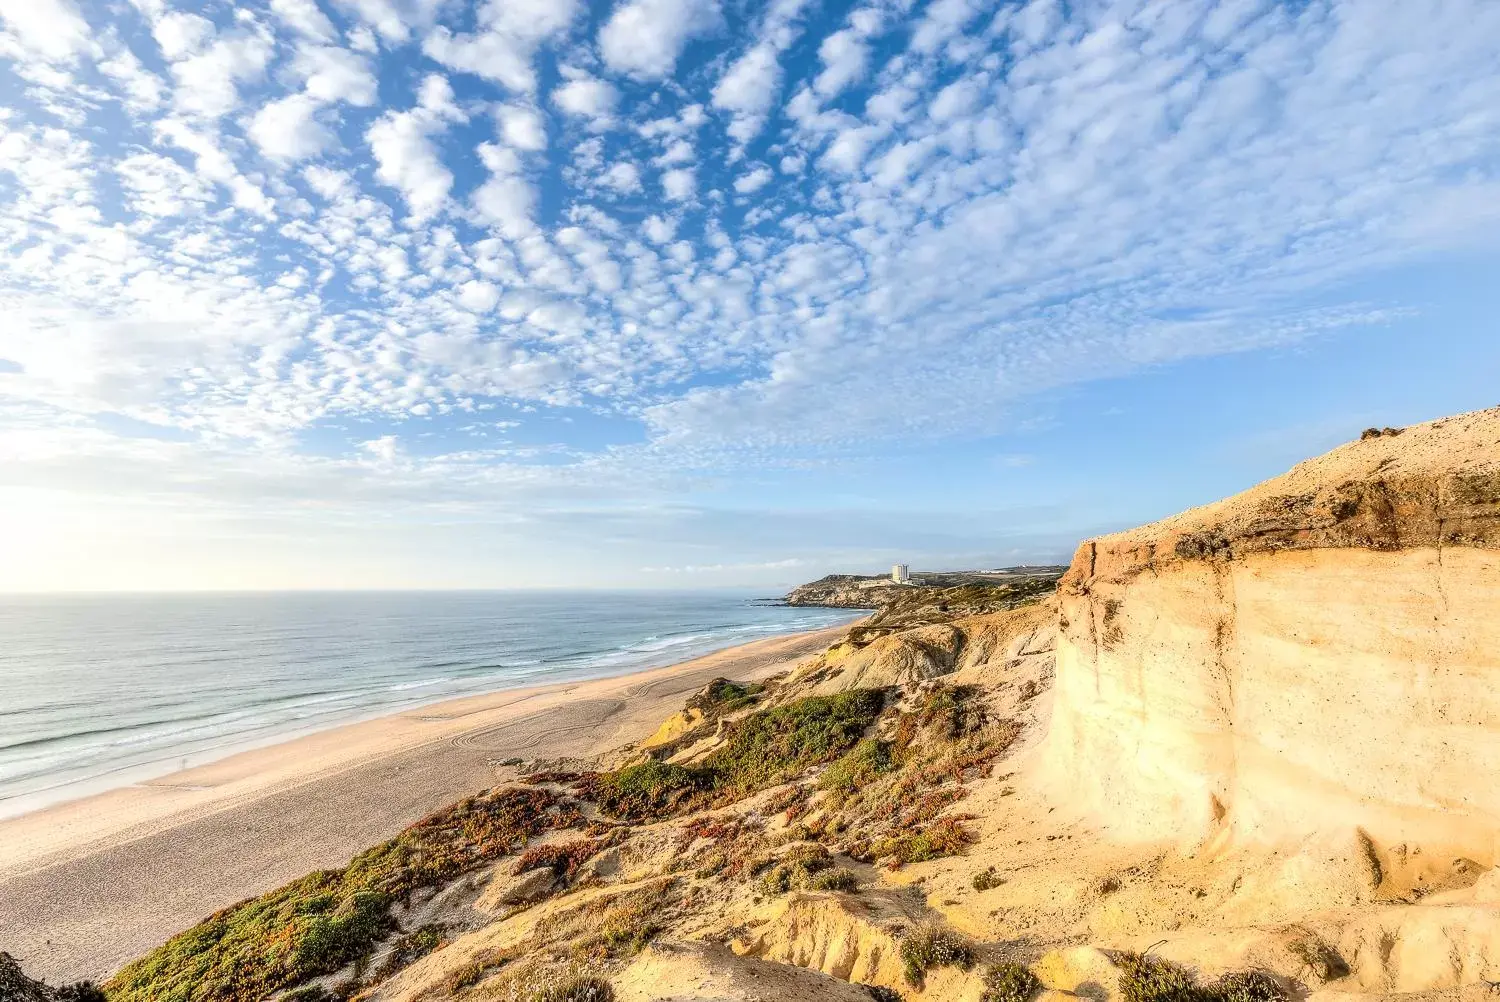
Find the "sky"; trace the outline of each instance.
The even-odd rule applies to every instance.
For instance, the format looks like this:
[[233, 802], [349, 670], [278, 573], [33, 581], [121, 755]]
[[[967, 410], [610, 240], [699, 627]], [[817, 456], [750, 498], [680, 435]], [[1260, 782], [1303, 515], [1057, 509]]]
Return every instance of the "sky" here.
[[1376, 425], [1401, 425], [1500, 402], [1500, 5], [1488, 0], [1035, 0], [1025, 3], [972, 0], [272, 0], [257, 2], [0, 0], [0, 591], [286, 588], [779, 587], [832, 572], [1066, 561], [1080, 540], [1234, 493]]

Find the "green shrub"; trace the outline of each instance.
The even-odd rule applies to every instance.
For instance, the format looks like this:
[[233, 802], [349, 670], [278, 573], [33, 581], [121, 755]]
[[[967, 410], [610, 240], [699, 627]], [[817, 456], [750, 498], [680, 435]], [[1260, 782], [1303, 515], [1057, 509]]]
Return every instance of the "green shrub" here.
[[698, 709], [710, 720], [736, 711], [752, 704], [758, 700], [765, 687], [758, 683], [738, 683], [722, 677], [713, 680], [700, 692], [687, 701], [686, 706], [691, 709]]
[[778, 707], [760, 711], [732, 724], [726, 742], [707, 756], [702, 767], [711, 777], [714, 791], [737, 798], [785, 781], [808, 767], [835, 759], [855, 745], [883, 708], [883, 696], [879, 690], [861, 689], [830, 696], [812, 696]]
[[899, 835], [879, 840], [870, 847], [867, 854], [870, 858], [894, 857], [896, 866], [922, 862], [957, 854], [967, 846], [977, 841], [976, 837], [960, 820], [952, 818], [942, 818], [918, 832]]
[[532, 996], [532, 1002], [614, 1002], [615, 995], [610, 984], [602, 978], [590, 975], [571, 975], [558, 984], [545, 986]]
[[953, 966], [967, 971], [974, 963], [973, 951], [969, 944], [938, 924], [927, 924], [916, 929], [902, 941], [900, 951], [906, 982], [921, 991], [925, 981], [925, 973], [935, 968]]
[[938, 686], [930, 692], [917, 712], [918, 721], [924, 726], [936, 726], [941, 734], [948, 739], [955, 739], [983, 725], [985, 717], [982, 707], [974, 700], [980, 691], [979, 687], [972, 685]]
[[559, 822], [557, 795], [540, 789], [506, 789], [468, 798], [415, 824], [388, 841], [359, 854], [344, 870], [320, 871], [219, 912], [122, 969], [106, 987], [111, 1002], [251, 1002], [333, 972], [370, 953], [392, 928], [391, 907], [421, 888], [441, 886], [465, 872], [522, 848], [527, 840]]
[[862, 740], [849, 752], [831, 764], [819, 779], [819, 786], [841, 796], [855, 793], [867, 786], [877, 777], [891, 771], [894, 767], [890, 743], [871, 738]]
[[1260, 971], [1245, 971], [1226, 974], [1209, 987], [1208, 991], [1216, 1002], [1288, 1002], [1289, 994], [1272, 976]]
[[1261, 971], [1231, 972], [1208, 986], [1199, 986], [1185, 969], [1167, 961], [1147, 956], [1130, 954], [1121, 958], [1121, 996], [1124, 1002], [1287, 1002], [1289, 995], [1277, 980]]
[[581, 794], [597, 803], [601, 810], [614, 817], [629, 821], [641, 821], [671, 814], [678, 805], [707, 785], [707, 778], [699, 770], [653, 761], [647, 762], [591, 777], [580, 786]]
[[26, 977], [15, 958], [0, 950], [0, 1000], [19, 1002], [106, 1002], [106, 995], [90, 981], [83, 981], [50, 989], [42, 982]]
[[810, 697], [753, 714], [730, 725], [726, 740], [697, 766], [687, 767], [651, 761], [617, 770], [583, 777], [579, 787], [581, 796], [595, 801], [604, 812], [626, 821], [649, 821], [716, 802], [728, 802], [785, 782], [808, 767], [832, 760], [852, 748], [881, 711], [884, 698], [879, 690], [865, 689], [828, 696]]
[[1041, 983], [1025, 966], [1015, 962], [1004, 962], [990, 967], [985, 974], [980, 1002], [1027, 1002], [1042, 989]]
[[995, 867], [992, 866], [983, 871], [976, 872], [972, 878], [972, 885], [975, 890], [981, 892], [1001, 886], [1004, 882], [997, 872]]
[[858, 879], [854, 873], [846, 868], [835, 868], [816, 874], [809, 882], [809, 887], [814, 890], [851, 892], [856, 890], [859, 884]]
[[282, 996], [281, 1002], [337, 1002], [336, 997], [327, 989], [319, 985], [311, 985], [297, 989]]
[[1169, 962], [1147, 956], [1130, 954], [1121, 958], [1119, 965], [1121, 969], [1120, 989], [1123, 1002], [1205, 1002], [1203, 993], [1196, 987], [1192, 978], [1186, 970]]
[[770, 865], [761, 876], [757, 885], [758, 891], [767, 896], [777, 896], [795, 888], [815, 887], [818, 877], [832, 865], [828, 852], [823, 846], [815, 843], [806, 843], [793, 846]]
[[794, 872], [793, 867], [783, 864], [779, 864], [765, 871], [757, 881], [757, 889], [763, 896], [774, 897], [786, 893], [793, 888]]

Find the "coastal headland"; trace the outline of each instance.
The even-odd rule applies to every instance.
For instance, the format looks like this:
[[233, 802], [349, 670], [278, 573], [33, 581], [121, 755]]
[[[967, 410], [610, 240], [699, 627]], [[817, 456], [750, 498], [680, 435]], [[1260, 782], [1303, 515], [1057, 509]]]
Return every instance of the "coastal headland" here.
[[515, 775], [506, 759], [539, 760], [589, 756], [647, 736], [689, 694], [720, 675], [753, 681], [785, 670], [800, 658], [822, 650], [845, 630], [839, 627], [755, 641], [675, 665], [619, 677], [519, 689], [451, 700], [253, 750], [207, 765], [0, 822], [0, 947], [23, 960], [29, 973], [50, 979], [99, 978], [215, 910], [315, 869], [341, 865], [357, 852], [437, 809]]

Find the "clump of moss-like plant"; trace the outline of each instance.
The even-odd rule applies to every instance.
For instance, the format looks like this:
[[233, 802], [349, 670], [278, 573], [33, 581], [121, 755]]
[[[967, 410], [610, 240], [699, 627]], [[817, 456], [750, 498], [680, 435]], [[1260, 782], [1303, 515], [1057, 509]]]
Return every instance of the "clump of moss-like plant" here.
[[578, 787], [579, 795], [595, 802], [607, 814], [626, 821], [642, 821], [670, 815], [707, 788], [709, 778], [696, 769], [649, 760], [645, 762], [608, 772], [584, 776]]
[[738, 683], [725, 678], [715, 678], [702, 690], [687, 701], [686, 708], [700, 710], [708, 720], [732, 713], [758, 702], [766, 686], [759, 683]]
[[982, 892], [1001, 886], [1004, 882], [993, 865], [984, 870], [977, 872], [972, 876], [972, 885], [975, 890]]
[[819, 779], [819, 787], [831, 791], [836, 801], [840, 803], [850, 795], [868, 786], [874, 779], [895, 769], [891, 743], [871, 738], [861, 741], [851, 750], [828, 767]]
[[941, 818], [917, 831], [887, 837], [872, 843], [863, 855], [870, 859], [891, 858], [895, 867], [955, 855], [978, 839], [958, 818]]
[[758, 882], [758, 889], [767, 896], [775, 896], [796, 888], [812, 887], [814, 881], [833, 865], [827, 849], [816, 843], [804, 843], [793, 846], [777, 859], [761, 863], [765, 868]]

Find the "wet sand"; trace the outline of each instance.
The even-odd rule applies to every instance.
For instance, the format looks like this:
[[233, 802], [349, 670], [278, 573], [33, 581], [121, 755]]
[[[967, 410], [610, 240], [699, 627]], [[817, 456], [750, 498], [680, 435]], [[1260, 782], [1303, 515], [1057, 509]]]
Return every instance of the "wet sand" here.
[[444, 805], [515, 774], [500, 761], [593, 755], [645, 737], [693, 691], [718, 675], [746, 681], [772, 675], [833, 642], [846, 626], [748, 643], [669, 667], [613, 678], [504, 691], [457, 699], [299, 738], [140, 784], [0, 821], [0, 949], [19, 958], [30, 975], [53, 981], [100, 978], [214, 911], [318, 868], [334, 867]]

